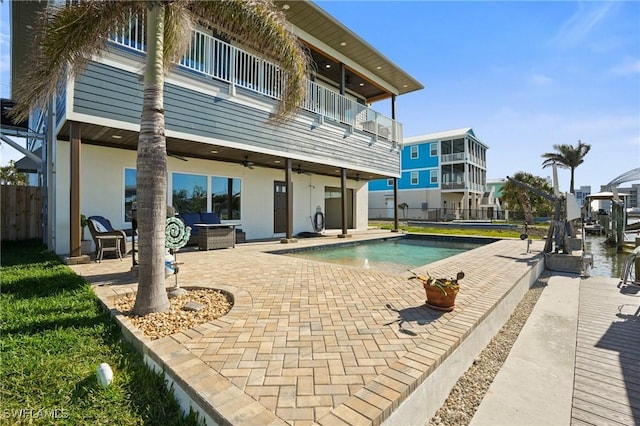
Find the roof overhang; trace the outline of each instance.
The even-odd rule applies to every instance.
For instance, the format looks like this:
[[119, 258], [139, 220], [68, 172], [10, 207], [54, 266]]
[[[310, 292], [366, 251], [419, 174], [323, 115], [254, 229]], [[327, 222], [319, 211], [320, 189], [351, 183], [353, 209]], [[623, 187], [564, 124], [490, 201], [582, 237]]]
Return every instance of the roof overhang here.
[[[370, 102], [423, 89], [424, 86], [357, 35], [314, 3], [309, 1], [287, 1], [275, 0], [276, 6], [283, 10], [287, 19], [294, 27], [294, 33], [315, 52], [319, 53], [328, 60], [345, 64], [354, 81], [354, 91], [365, 97]], [[24, 75], [22, 64], [31, 51], [31, 30], [34, 28], [38, 12], [45, 11], [47, 4], [47, 0], [34, 0], [30, 1], [10, 1], [11, 15], [11, 32], [12, 86]], [[318, 70], [318, 74], [327, 75], [332, 81], [341, 81], [336, 78], [339, 67], [333, 69]], [[363, 82], [370, 83], [368, 88], [359, 86]]]
[[[285, 154], [281, 155], [259, 152], [248, 147], [244, 149], [234, 148], [224, 145], [224, 142], [217, 144], [192, 141], [166, 135], [166, 144], [168, 156], [177, 160], [188, 161], [192, 159], [200, 159], [233, 163], [241, 165], [245, 162], [251, 162], [252, 166], [285, 170]], [[78, 122], [82, 144], [129, 150], [137, 150], [139, 133], [136, 131], [119, 129], [90, 123]], [[308, 174], [328, 176], [339, 178], [344, 166], [348, 179], [365, 181], [393, 177], [391, 174], [384, 174], [361, 167], [326, 163], [288, 156], [292, 158], [292, 168], [295, 173], [308, 175]], [[70, 136], [69, 122], [64, 122], [56, 139], [68, 141]]]
[[284, 12], [288, 21], [295, 26], [294, 32], [306, 43], [321, 51], [325, 55], [343, 63], [355, 72], [383, 88], [386, 93], [380, 93], [378, 97], [369, 96], [368, 100], [376, 100], [391, 96], [404, 94], [423, 89], [423, 85], [344, 25], [311, 1], [276, 0], [274, 3]]

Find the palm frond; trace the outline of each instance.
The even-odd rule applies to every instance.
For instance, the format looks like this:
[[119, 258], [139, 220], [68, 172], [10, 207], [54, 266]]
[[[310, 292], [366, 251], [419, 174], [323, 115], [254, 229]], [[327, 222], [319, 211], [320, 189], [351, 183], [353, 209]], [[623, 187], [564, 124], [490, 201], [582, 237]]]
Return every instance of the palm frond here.
[[243, 44], [264, 57], [277, 61], [285, 73], [284, 80], [284, 85], [275, 120], [284, 119], [296, 113], [306, 94], [306, 79], [310, 62], [308, 53], [299, 42], [291, 30], [285, 18], [284, 14], [277, 9], [270, 0], [230, 0], [226, 1], [191, 1], [189, 7], [202, 24], [210, 27], [232, 40]]
[[164, 53], [163, 57], [165, 72], [178, 62], [179, 58], [183, 56], [187, 51], [191, 41], [192, 31], [195, 25], [193, 17], [188, 8], [189, 1], [185, 0], [178, 0], [171, 3], [170, 6], [165, 8], [164, 30]]
[[131, 17], [131, 13], [142, 12], [147, 8], [144, 2], [134, 1], [104, 1], [86, 0], [86, 1], [59, 6], [50, 5], [38, 18], [35, 28], [31, 53], [21, 68], [25, 70], [25, 76], [12, 88], [16, 105], [11, 112], [11, 118], [17, 121], [27, 118], [31, 109], [35, 106], [43, 108], [54, 93], [61, 79], [66, 77], [67, 73], [76, 74], [85, 68], [92, 56], [104, 50], [110, 34], [128, 23]]

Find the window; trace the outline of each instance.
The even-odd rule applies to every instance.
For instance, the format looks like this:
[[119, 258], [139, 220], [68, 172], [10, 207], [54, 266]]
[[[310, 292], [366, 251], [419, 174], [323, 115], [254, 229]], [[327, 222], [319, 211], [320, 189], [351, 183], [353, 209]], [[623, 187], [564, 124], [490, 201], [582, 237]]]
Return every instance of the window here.
[[431, 143], [430, 146], [430, 155], [433, 156], [437, 156], [438, 154], [438, 143]]
[[217, 177], [211, 177], [211, 210], [219, 215], [221, 220], [240, 220], [241, 192], [241, 181], [239, 178]]
[[430, 170], [430, 182], [434, 184], [437, 184], [438, 182], [438, 170], [437, 170], [433, 169], [435, 170]]
[[392, 187], [394, 186], [394, 179], [388, 179], [387, 182], [387, 186]]
[[124, 208], [125, 222], [131, 222], [132, 217], [131, 213], [132, 203], [137, 200], [136, 183], [136, 169], [125, 168], [124, 173]]
[[412, 171], [410, 175], [410, 181], [411, 185], [418, 185], [419, 181], [419, 173], [416, 171]]
[[172, 205], [178, 213], [185, 213], [190, 212], [195, 213], [207, 211], [207, 176], [178, 173], [173, 173], [172, 192]]
[[419, 146], [415, 145], [411, 146], [410, 147], [410, 158], [413, 159], [417, 159], [419, 155], [419, 149], [418, 151]]

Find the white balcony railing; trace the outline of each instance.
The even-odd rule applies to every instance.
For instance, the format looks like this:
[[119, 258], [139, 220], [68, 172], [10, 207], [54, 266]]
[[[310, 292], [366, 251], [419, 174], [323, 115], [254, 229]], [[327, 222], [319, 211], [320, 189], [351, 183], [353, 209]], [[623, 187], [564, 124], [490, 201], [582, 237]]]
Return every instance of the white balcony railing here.
[[447, 154], [443, 154], [442, 157], [442, 162], [459, 162], [463, 161], [465, 157], [465, 153], [463, 152], [459, 152], [457, 153]]
[[[178, 62], [181, 67], [204, 76], [226, 82], [233, 86], [243, 88], [276, 99], [280, 99], [285, 76], [279, 66], [195, 29], [188, 51]], [[356, 129], [361, 130], [395, 143], [402, 145], [402, 128], [401, 124], [357, 102], [308, 80], [307, 87], [307, 95], [301, 106], [305, 110], [311, 111], [331, 120], [349, 125]], [[142, 19], [132, 19], [128, 28], [123, 28], [111, 37], [111, 41], [117, 45], [142, 53], [146, 51], [145, 33]]]

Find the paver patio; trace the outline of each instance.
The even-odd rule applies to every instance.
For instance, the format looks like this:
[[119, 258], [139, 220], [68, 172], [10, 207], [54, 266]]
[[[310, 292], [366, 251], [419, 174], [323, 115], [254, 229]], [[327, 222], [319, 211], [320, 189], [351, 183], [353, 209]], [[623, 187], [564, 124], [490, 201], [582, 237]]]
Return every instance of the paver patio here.
[[[176, 395], [199, 406], [212, 421], [234, 425], [275, 424], [379, 424], [413, 416], [412, 405], [422, 407], [423, 413], [415, 413], [415, 418], [430, 417], [446, 396], [448, 383], [454, 383], [479, 350], [507, 318], [523, 293], [542, 271], [542, 242], [534, 242], [530, 254], [523, 240], [503, 240], [414, 270], [427, 271], [434, 276], [453, 276], [462, 269], [465, 273], [454, 311], [445, 313], [424, 306], [424, 290], [417, 281], [407, 280], [410, 274], [393, 274], [266, 253], [288, 247], [278, 242], [243, 243], [234, 249], [207, 251], [180, 251], [177, 259], [183, 263], [178, 277], [181, 287], [208, 287], [226, 290], [234, 295], [234, 306], [229, 314], [217, 320], [165, 338], [149, 341], [122, 315], [116, 315], [150, 364], [165, 370], [177, 387]], [[129, 271], [131, 264], [126, 259], [72, 266], [74, 270], [95, 285], [96, 292], [106, 307], [113, 308], [113, 298], [135, 288], [135, 279]], [[299, 240], [292, 248], [346, 242], [334, 237]], [[368, 232], [354, 235], [348, 241], [398, 236], [387, 231]], [[428, 404], [417, 402], [426, 395], [434, 395]], [[174, 285], [171, 277], [166, 284]]]

